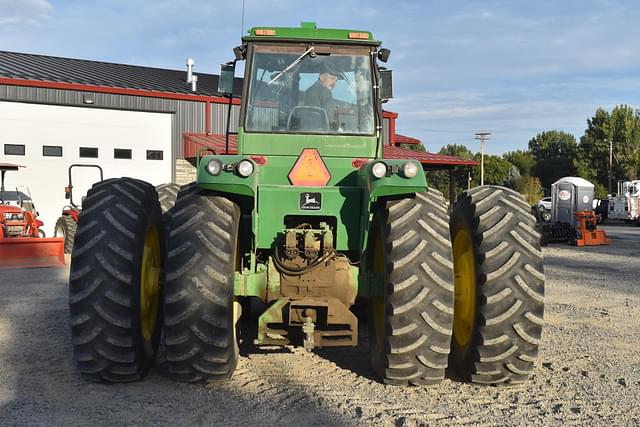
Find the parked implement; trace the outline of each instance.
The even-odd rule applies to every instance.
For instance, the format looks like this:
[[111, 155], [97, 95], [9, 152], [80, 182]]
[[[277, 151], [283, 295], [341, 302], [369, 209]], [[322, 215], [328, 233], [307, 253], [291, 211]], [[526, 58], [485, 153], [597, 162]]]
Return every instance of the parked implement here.
[[8, 171], [17, 171], [23, 166], [5, 163], [0, 163], [0, 267], [40, 267], [64, 265], [64, 254], [62, 250], [62, 239], [44, 238], [44, 234], [40, 228], [43, 224], [37, 218], [38, 214], [29, 195], [17, 189], [9, 191], [5, 186], [5, 176]]
[[601, 217], [596, 214], [593, 209], [594, 194], [594, 185], [581, 177], [564, 177], [552, 184], [552, 215], [550, 223], [543, 223], [540, 227], [542, 235], [541, 239], [543, 246], [550, 242], [563, 243], [568, 243], [579, 246], [605, 245], [611, 243], [604, 231], [596, 229], [597, 223], [601, 221]]
[[70, 254], [72, 250], [75, 237], [78, 219], [82, 206], [82, 202], [77, 200], [74, 201], [73, 192], [74, 187], [73, 182], [73, 170], [78, 168], [87, 169], [95, 169], [99, 175], [99, 181], [92, 182], [99, 182], [103, 180], [104, 176], [102, 168], [98, 165], [88, 164], [72, 164], [68, 169], [68, 184], [65, 188], [65, 199], [69, 200], [69, 205], [64, 206], [61, 215], [56, 222], [54, 230], [55, 237], [60, 237], [64, 239], [64, 252]]
[[[238, 340], [252, 340], [257, 345], [301, 345], [308, 349], [368, 343], [371, 364], [384, 383], [422, 385], [440, 382], [450, 361], [470, 381], [495, 384], [521, 382], [533, 371], [542, 327], [544, 279], [539, 239], [526, 203], [516, 192], [500, 187], [480, 187], [463, 193], [450, 219], [443, 195], [428, 187], [420, 164], [414, 160], [382, 160], [382, 102], [391, 97], [391, 72], [379, 66], [390, 54], [366, 31], [320, 29], [308, 22], [298, 28], [254, 27], [234, 51], [237, 59], [222, 67], [219, 91], [230, 95], [235, 61], [246, 60], [237, 154], [220, 153], [199, 159], [197, 182], [181, 190], [163, 228], [157, 193], [150, 184], [127, 178], [103, 181], [89, 192], [80, 216], [71, 267], [70, 312], [75, 361], [85, 378], [103, 381], [127, 381], [141, 378], [152, 364], [163, 319], [168, 374], [178, 380], [191, 382], [226, 379], [232, 376], [238, 360]], [[351, 309], [358, 302], [367, 309], [368, 336], [358, 336], [359, 319]], [[258, 306], [257, 332], [253, 335], [237, 321]]]

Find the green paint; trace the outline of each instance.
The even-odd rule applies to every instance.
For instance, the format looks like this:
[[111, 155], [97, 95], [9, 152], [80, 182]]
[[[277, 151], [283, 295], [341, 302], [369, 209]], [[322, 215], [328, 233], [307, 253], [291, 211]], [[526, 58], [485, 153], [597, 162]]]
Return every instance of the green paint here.
[[[337, 29], [317, 28], [315, 23], [311, 22], [303, 22], [300, 27], [255, 27], [248, 30], [248, 36], [243, 37], [243, 41], [273, 41], [294, 40], [323, 41], [349, 43], [373, 45], [381, 45], [380, 41], [374, 40], [372, 33], [368, 31], [357, 30]], [[349, 33], [363, 33], [367, 35], [367, 39], [357, 39], [349, 38]], [[257, 35], [256, 32], [262, 30], [275, 30], [275, 35]]]
[[284, 309], [290, 301], [288, 298], [278, 299], [274, 304], [269, 306], [267, 310], [260, 315], [258, 321], [258, 334], [255, 343], [259, 345], [264, 344], [268, 337], [267, 338], [266, 332], [270, 323], [280, 323], [282, 320], [282, 313]]
[[239, 296], [246, 296], [259, 297], [263, 300], [266, 300], [267, 280], [267, 273], [266, 269], [255, 272], [251, 272], [247, 270], [241, 273], [236, 271], [234, 279], [234, 295]]
[[[208, 189], [225, 193], [236, 194], [247, 196], [255, 196], [257, 185], [257, 176], [255, 173], [248, 177], [239, 176], [235, 171], [233, 165], [237, 164], [240, 160], [247, 159], [247, 156], [235, 155], [218, 155], [214, 156], [204, 156], [200, 161], [198, 166], [197, 177], [198, 186]], [[211, 175], [207, 170], [207, 166], [212, 159], [218, 159], [230, 170], [223, 170], [219, 175], [215, 176]]]
[[384, 277], [383, 275], [370, 272], [366, 272], [360, 273], [356, 271], [358, 275], [356, 279], [358, 283], [358, 297], [363, 298], [380, 297], [384, 296]]
[[239, 152], [249, 155], [278, 155], [287, 156], [296, 155], [306, 148], [316, 148], [323, 157], [375, 158], [376, 136], [348, 135], [325, 135], [272, 133], [274, 134], [258, 133], [251, 133], [240, 129], [238, 134], [239, 146]]
[[[285, 228], [285, 217], [291, 215], [330, 218], [329, 223], [334, 223], [336, 227], [335, 233], [336, 237], [335, 248], [339, 250], [360, 250], [360, 228], [358, 212], [361, 205], [362, 190], [357, 187], [303, 187], [260, 185], [258, 191], [258, 229], [257, 248], [270, 249], [275, 240]], [[306, 193], [319, 193], [322, 201], [322, 209], [313, 211], [300, 209], [300, 198]]]

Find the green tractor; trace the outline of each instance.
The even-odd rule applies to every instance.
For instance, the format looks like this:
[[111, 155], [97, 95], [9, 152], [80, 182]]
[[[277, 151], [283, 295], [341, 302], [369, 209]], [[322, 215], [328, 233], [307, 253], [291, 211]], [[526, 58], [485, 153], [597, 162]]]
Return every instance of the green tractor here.
[[[173, 207], [163, 217], [154, 186], [128, 177], [100, 182], [89, 192], [80, 215], [71, 264], [69, 305], [74, 358], [85, 379], [118, 383], [142, 378], [153, 364], [162, 334], [166, 351], [166, 372], [176, 380], [192, 382], [230, 379], [239, 359], [239, 340], [252, 340], [256, 346], [299, 345], [307, 349], [368, 344], [371, 366], [385, 384], [424, 385], [440, 382], [449, 366], [474, 383], [511, 384], [524, 381], [534, 369], [542, 330], [544, 282], [542, 253], [527, 202], [513, 190], [489, 185], [463, 192], [452, 212], [440, 193], [428, 187], [421, 165], [416, 161], [383, 159], [382, 103], [391, 97], [391, 72], [380, 65], [390, 54], [368, 31], [319, 29], [311, 22], [296, 28], [253, 27], [234, 52], [237, 59], [222, 67], [219, 91], [230, 94], [236, 61], [246, 60], [236, 154], [207, 155], [198, 160], [198, 181], [181, 189]], [[238, 319], [258, 309], [252, 335]], [[359, 322], [366, 318], [367, 335], [359, 338]]]

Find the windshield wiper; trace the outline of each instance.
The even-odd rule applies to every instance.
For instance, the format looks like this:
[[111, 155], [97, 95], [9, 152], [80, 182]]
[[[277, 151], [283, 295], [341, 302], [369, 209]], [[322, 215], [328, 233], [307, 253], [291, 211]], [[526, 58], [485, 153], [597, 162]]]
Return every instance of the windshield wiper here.
[[310, 47], [310, 48], [305, 51], [302, 55], [295, 60], [267, 83], [268, 86], [275, 82], [277, 80], [288, 71], [300, 62], [303, 58], [314, 50], [313, 46]]

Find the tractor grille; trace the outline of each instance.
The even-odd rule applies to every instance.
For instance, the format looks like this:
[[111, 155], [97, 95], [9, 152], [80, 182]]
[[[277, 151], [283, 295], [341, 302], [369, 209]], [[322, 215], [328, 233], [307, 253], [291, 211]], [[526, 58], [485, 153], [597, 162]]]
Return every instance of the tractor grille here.
[[24, 228], [23, 226], [7, 226], [7, 234], [10, 236], [18, 236], [22, 235]]

